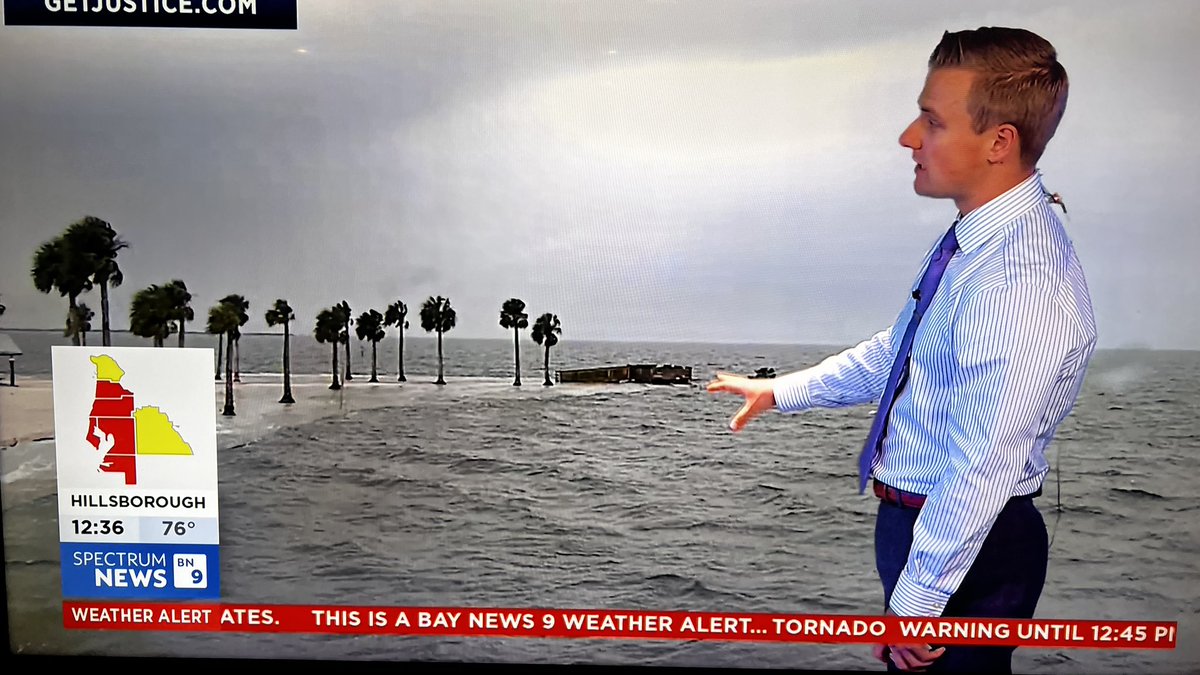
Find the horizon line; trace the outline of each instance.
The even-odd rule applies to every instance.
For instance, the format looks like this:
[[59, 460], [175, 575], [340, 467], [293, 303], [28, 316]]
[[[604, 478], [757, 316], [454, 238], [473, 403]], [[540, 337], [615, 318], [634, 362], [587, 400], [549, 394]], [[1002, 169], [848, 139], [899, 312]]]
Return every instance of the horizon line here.
[[[588, 338], [576, 338], [571, 341], [629, 344], [721, 344], [725, 345], [829, 347], [839, 349], [844, 349], [854, 346], [849, 343], [837, 343], [794, 341], [772, 341], [758, 342], [750, 341], [672, 340], [651, 339], [647, 340]], [[1200, 347], [1159, 347], [1144, 345], [1125, 345], [1123, 346], [1097, 346], [1097, 351], [1174, 351], [1189, 352], [1200, 351]], [[35, 332], [60, 332], [59, 328], [0, 328], [0, 334], [6, 331]], [[281, 337], [283, 332], [267, 332], [256, 331], [240, 333], [243, 336]], [[464, 340], [484, 340], [509, 341], [508, 337], [458, 337]], [[408, 339], [437, 339], [432, 334], [428, 336], [417, 334]], [[127, 329], [110, 329], [110, 333], [133, 334]], [[194, 331], [190, 335], [211, 336], [205, 331]], [[88, 333], [101, 333], [100, 328]], [[292, 333], [292, 337], [308, 333]], [[172, 332], [171, 338], [179, 334]], [[141, 338], [148, 340], [152, 338]]]

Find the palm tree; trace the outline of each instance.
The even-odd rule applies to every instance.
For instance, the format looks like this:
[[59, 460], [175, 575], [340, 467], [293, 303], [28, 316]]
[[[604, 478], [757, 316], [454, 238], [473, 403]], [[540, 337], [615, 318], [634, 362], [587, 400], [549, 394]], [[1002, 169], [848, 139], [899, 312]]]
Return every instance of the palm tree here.
[[94, 313], [85, 303], [79, 303], [76, 307], [71, 310], [67, 328], [63, 335], [79, 336], [82, 346], [87, 346], [86, 333], [93, 329], [90, 320], [94, 317]]
[[541, 346], [544, 342], [545, 349], [544, 374], [545, 372], [544, 386], [553, 386], [549, 376], [549, 364], [550, 348], [556, 345], [559, 340], [558, 336], [562, 331], [558, 317], [551, 313], [544, 313], [536, 320], [532, 332], [532, 339]]
[[386, 337], [386, 333], [383, 327], [383, 315], [376, 310], [372, 309], [361, 314], [357, 321], [356, 330], [357, 337], [360, 341], [365, 339], [372, 342], [372, 355], [371, 378], [368, 382], [378, 383], [377, 374], [377, 343]]
[[68, 226], [63, 235], [63, 239], [69, 249], [81, 254], [83, 270], [92, 284], [99, 286], [101, 295], [102, 337], [102, 345], [111, 346], [109, 314], [108, 287], [118, 287], [123, 282], [123, 274], [116, 260], [119, 252], [129, 247], [129, 244], [121, 239], [109, 223], [94, 216], [88, 215]]
[[223, 367], [224, 359], [223, 351], [224, 349], [224, 342], [223, 338], [219, 336], [218, 339], [218, 353], [215, 368], [215, 380], [218, 381], [222, 380], [221, 371]]
[[188, 291], [185, 283], [179, 279], [175, 279], [164, 286], [164, 294], [168, 304], [170, 317], [178, 325], [179, 341], [178, 346], [181, 348], [185, 347], [185, 322], [194, 320], [194, 312], [190, 305], [192, 296]]
[[442, 334], [454, 328], [456, 322], [456, 312], [451, 306], [448, 298], [430, 296], [423, 304], [420, 313], [422, 328], [427, 332], [436, 331], [438, 336], [438, 376], [436, 384], [442, 385], [446, 384], [443, 376], [444, 368]]
[[332, 379], [331, 390], [340, 390], [342, 386], [338, 379], [338, 344], [342, 342], [348, 342], [348, 334], [344, 331], [345, 323], [342, 319], [340, 306], [322, 310], [318, 315], [314, 335], [319, 343], [332, 343]]
[[[210, 329], [212, 324], [211, 320], [212, 308], [210, 308], [210, 320], [206, 333], [218, 335], [218, 353], [215, 368], [215, 381], [222, 381], [221, 371], [225, 369], [225, 356], [224, 352], [225, 340], [225, 332], [215, 333]], [[225, 303], [218, 303], [218, 306], [224, 306]]]
[[230, 331], [232, 342], [229, 348], [235, 351], [232, 352], [234, 360], [233, 377], [234, 382], [240, 383], [240, 339], [241, 335], [240, 328], [236, 326]]
[[219, 341], [222, 336], [231, 344], [225, 353], [225, 368], [226, 372], [225, 385], [225, 400], [222, 414], [226, 416], [235, 416], [234, 406], [232, 370], [232, 349], [233, 331], [237, 329], [240, 318], [235, 308], [222, 302], [210, 308], [207, 326], [207, 332], [218, 336]]
[[155, 284], [135, 292], [130, 307], [130, 331], [137, 336], [152, 339], [155, 347], [162, 347], [166, 338], [176, 329], [172, 318], [169, 291], [166, 287]]
[[407, 305], [398, 299], [397, 301], [389, 305], [385, 313], [385, 317], [384, 321], [386, 326], [390, 326], [395, 325], [399, 327], [398, 381], [402, 382], [406, 381], [403, 368], [404, 330], [409, 329], [409, 323], [406, 319], [407, 311]]
[[351, 363], [351, 355], [348, 337], [350, 333], [350, 326], [352, 322], [352, 311], [347, 301], [344, 300], [335, 308], [338, 309], [343, 320], [343, 328], [347, 337], [345, 344], [346, 361], [345, 368], [344, 381], [348, 382], [352, 380]]
[[528, 316], [524, 311], [526, 305], [521, 299], [511, 298], [503, 303], [500, 313], [500, 326], [504, 328], [512, 328], [514, 332], [515, 378], [513, 386], [521, 386], [520, 370], [519, 330], [528, 327]]
[[283, 324], [284, 330], [283, 363], [284, 389], [283, 395], [279, 402], [287, 404], [295, 403], [291, 390], [290, 381], [290, 353], [289, 349], [290, 337], [289, 329], [290, 321], [296, 319], [293, 311], [285, 299], [277, 299], [273, 308], [266, 312], [265, 319], [269, 327]]
[[221, 299], [220, 302], [229, 305], [233, 307], [239, 318], [238, 326], [231, 331], [231, 339], [230, 348], [235, 349], [233, 377], [235, 382], [240, 382], [240, 349], [239, 345], [241, 333], [240, 329], [249, 319], [248, 311], [249, 307], [249, 302], [241, 294], [230, 294]]
[[[66, 325], [68, 331], [78, 296], [92, 288], [87, 259], [77, 251], [72, 249], [62, 235], [41, 244], [34, 255], [31, 273], [36, 290], [47, 294], [56, 289], [63, 296], [68, 297], [69, 303]], [[73, 345], [79, 346], [79, 334], [73, 333]]]

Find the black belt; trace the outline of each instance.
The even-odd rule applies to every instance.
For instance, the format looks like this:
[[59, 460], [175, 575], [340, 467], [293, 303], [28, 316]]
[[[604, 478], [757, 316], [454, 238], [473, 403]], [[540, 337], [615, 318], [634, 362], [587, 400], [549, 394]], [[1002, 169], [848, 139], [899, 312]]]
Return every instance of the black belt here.
[[[885, 484], [877, 480], [873, 480], [873, 487], [875, 495], [883, 502], [902, 508], [919, 509], [923, 506], [926, 500], [926, 495], [900, 490]], [[1013, 499], [1026, 498], [1031, 499], [1041, 495], [1043, 490], [1039, 487], [1036, 491], [1027, 495], [1014, 496]]]

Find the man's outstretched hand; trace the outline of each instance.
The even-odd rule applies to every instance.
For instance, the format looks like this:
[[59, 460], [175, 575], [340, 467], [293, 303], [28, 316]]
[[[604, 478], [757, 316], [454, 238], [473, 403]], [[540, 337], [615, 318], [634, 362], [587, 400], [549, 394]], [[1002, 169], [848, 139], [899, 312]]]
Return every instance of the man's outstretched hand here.
[[768, 380], [759, 380], [723, 372], [718, 372], [715, 379], [707, 384], [706, 388], [709, 393], [726, 392], [736, 394], [745, 398], [745, 403], [732, 419], [729, 426], [732, 431], [740, 431], [751, 419], [760, 414], [775, 407], [775, 401], [773, 391], [773, 386]]

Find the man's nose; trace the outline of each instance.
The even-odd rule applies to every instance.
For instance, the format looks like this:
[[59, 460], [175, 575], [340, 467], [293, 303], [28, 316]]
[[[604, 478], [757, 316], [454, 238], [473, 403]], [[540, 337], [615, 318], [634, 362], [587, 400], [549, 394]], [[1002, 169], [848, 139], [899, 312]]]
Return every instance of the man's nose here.
[[904, 147], [912, 149], [917, 149], [919, 141], [914, 129], [915, 124], [910, 124], [901, 134], [899, 138], [899, 143]]

